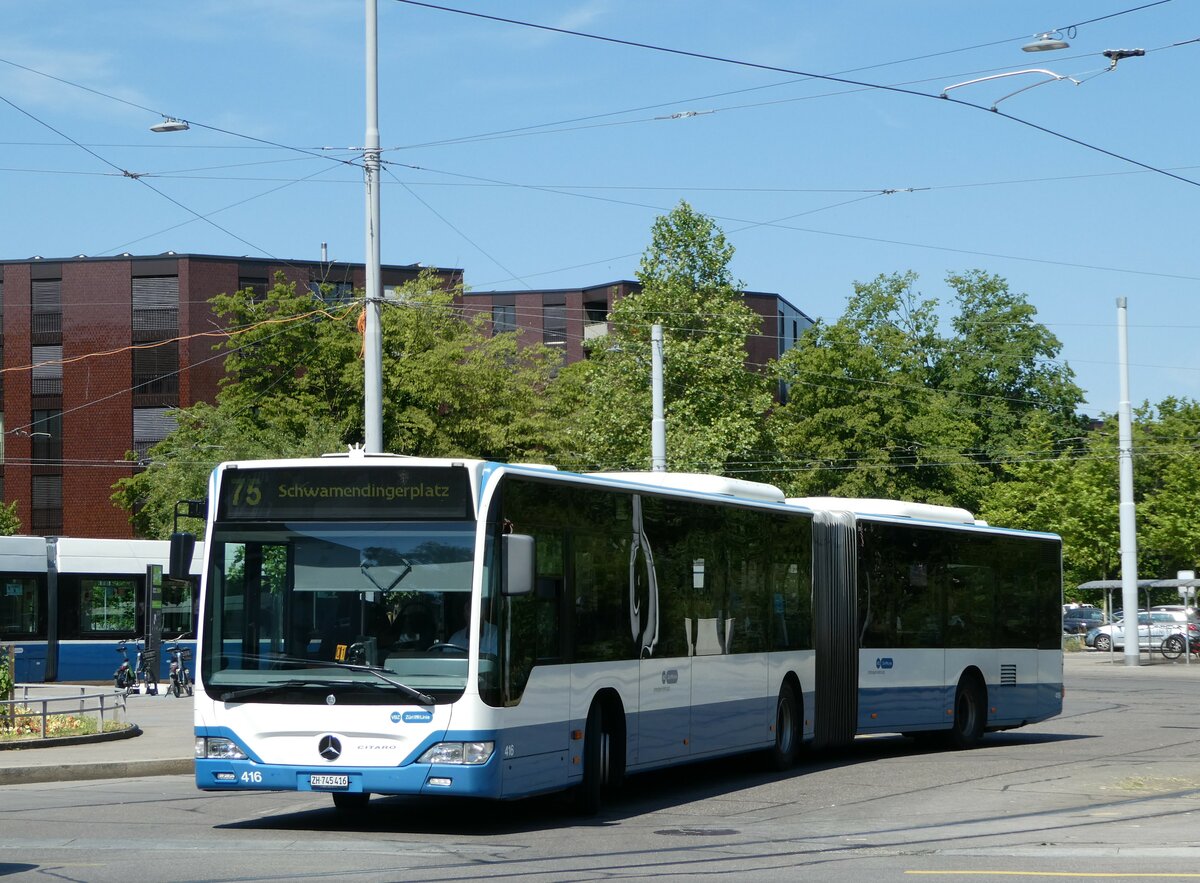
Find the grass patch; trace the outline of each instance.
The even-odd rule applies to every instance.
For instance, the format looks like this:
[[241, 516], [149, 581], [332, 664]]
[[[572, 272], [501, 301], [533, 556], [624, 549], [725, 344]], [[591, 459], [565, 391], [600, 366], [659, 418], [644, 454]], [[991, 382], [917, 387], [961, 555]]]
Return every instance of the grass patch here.
[[[7, 742], [30, 739], [50, 738], [98, 734], [101, 730], [98, 718], [87, 715], [71, 714], [49, 714], [45, 721], [46, 733], [42, 732], [43, 720], [41, 714], [26, 707], [18, 706], [11, 715], [0, 715], [0, 741]], [[103, 732], [115, 732], [128, 728], [127, 724], [114, 720], [105, 720]]]

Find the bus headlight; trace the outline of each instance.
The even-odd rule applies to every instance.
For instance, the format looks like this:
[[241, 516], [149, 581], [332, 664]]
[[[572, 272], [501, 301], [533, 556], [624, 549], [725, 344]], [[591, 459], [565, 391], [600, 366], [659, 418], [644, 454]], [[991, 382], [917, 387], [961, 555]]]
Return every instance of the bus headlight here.
[[206, 759], [237, 760], [247, 759], [247, 755], [231, 739], [216, 737], [196, 737], [195, 754], [197, 758]]
[[438, 764], [477, 765], [486, 763], [492, 755], [494, 750], [494, 743], [490, 741], [484, 742], [446, 742], [435, 744], [420, 756], [417, 763]]

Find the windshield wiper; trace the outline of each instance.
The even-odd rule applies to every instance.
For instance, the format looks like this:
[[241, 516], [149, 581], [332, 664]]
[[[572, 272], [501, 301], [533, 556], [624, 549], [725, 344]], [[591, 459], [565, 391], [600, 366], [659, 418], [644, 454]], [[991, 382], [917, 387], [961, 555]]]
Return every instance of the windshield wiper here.
[[[315, 660], [285, 656], [267, 657], [273, 662], [283, 662], [303, 665], [307, 667], [321, 667], [332, 666], [340, 669], [365, 672], [393, 687], [420, 704], [427, 705], [437, 704], [433, 697], [389, 676], [389, 671], [382, 667], [365, 664], [327, 660]], [[367, 686], [361, 682], [345, 681], [332, 681], [314, 678], [294, 678], [283, 681], [229, 691], [221, 695], [222, 701], [235, 701], [240, 698], [267, 693], [282, 689], [306, 686]], [[377, 688], [380, 684], [371, 684]]]
[[227, 691], [221, 694], [220, 699], [224, 702], [234, 702], [253, 696], [285, 691], [293, 688], [309, 686], [338, 687], [351, 686], [354, 682], [342, 681], [330, 681], [325, 679], [309, 678], [293, 679]]
[[424, 705], [435, 705], [435, 699], [431, 696], [407, 685], [389, 676], [388, 670], [380, 666], [374, 666], [362, 664], [335, 662], [338, 667], [354, 671], [367, 672], [399, 690], [406, 695]]

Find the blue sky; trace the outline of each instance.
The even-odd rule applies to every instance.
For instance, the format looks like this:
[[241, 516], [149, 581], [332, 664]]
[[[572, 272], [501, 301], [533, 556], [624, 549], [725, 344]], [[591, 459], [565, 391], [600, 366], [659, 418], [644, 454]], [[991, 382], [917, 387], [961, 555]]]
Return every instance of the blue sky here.
[[[1129, 298], [1131, 386], [1133, 401], [1200, 396], [1194, 296], [1200, 276], [1191, 221], [1200, 196], [1194, 99], [1200, 18], [1192, 0], [1053, 2], [665, 0], [450, 2], [470, 11], [742, 62], [736, 64], [589, 39], [387, 0], [379, 0], [380, 129], [383, 154], [382, 261], [461, 267], [473, 289], [580, 287], [634, 276], [654, 219], [684, 198], [717, 221], [736, 248], [733, 273], [748, 289], [778, 292], [812, 317], [838, 318], [855, 281], [914, 269], [924, 295], [946, 299], [946, 273], [976, 268], [1001, 275], [1027, 296], [1059, 339], [1094, 412], [1117, 410], [1116, 297]], [[0, 257], [12, 259], [168, 251], [316, 260], [325, 241], [332, 259], [363, 261], [363, 186], [353, 149], [364, 142], [364, 5], [356, 0], [210, 0], [192, 4], [76, 1], [6, 4], [0, 54]], [[1019, 50], [1035, 33], [1077, 24], [1065, 51], [1032, 54]], [[164, 136], [148, 131], [163, 113], [192, 121], [191, 131]], [[1030, 67], [1050, 70], [964, 86], [937, 100], [945, 86]], [[831, 75], [923, 94], [859, 87], [784, 71]], [[1146, 48], [1108, 73], [1104, 49]], [[1046, 81], [996, 105], [1018, 122], [986, 109], [1018, 88]]]

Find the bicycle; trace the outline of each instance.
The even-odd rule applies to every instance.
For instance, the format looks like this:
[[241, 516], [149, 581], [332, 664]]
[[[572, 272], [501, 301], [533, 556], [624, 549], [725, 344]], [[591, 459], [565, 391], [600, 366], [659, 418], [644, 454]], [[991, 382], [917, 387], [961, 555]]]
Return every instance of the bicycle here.
[[1166, 637], [1160, 646], [1160, 651], [1165, 658], [1173, 660], [1179, 658], [1184, 652], [1186, 648], [1190, 654], [1200, 656], [1200, 639], [1189, 634], [1176, 633]]
[[156, 696], [158, 692], [158, 678], [156, 670], [157, 655], [155, 651], [145, 649], [140, 639], [134, 639], [136, 657], [134, 665], [130, 665], [127, 645], [130, 639], [121, 639], [115, 651], [122, 655], [122, 661], [114, 675], [114, 683], [117, 689], [124, 689], [126, 697], [136, 691]]
[[126, 691], [124, 695], [128, 695], [133, 685], [136, 681], [135, 670], [131, 667], [126, 646], [127, 640], [123, 639], [118, 642], [116, 652], [122, 655], [122, 660], [118, 668], [114, 673], [114, 684], [117, 689]]
[[191, 650], [180, 645], [180, 640], [184, 637], [182, 633], [164, 648], [170, 657], [170, 677], [171, 683], [168, 689], [178, 699], [184, 690], [189, 697], [193, 695], [193, 689], [189, 672], [185, 663], [191, 659]]

